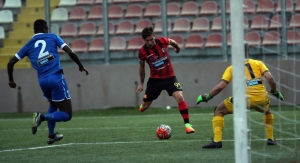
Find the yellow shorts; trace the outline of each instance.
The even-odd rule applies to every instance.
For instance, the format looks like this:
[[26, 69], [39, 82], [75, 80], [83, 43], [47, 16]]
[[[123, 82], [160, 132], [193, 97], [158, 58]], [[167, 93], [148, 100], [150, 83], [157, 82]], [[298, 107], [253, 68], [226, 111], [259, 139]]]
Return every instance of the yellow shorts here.
[[[255, 95], [248, 95], [248, 98], [246, 98], [247, 108], [250, 109], [255, 109], [257, 111], [261, 112], [265, 112], [269, 110], [270, 108], [270, 102], [269, 98], [267, 94], [263, 94], [257, 95], [257, 94]], [[223, 101], [227, 109], [231, 112], [233, 112], [233, 98], [232, 96], [227, 98]]]

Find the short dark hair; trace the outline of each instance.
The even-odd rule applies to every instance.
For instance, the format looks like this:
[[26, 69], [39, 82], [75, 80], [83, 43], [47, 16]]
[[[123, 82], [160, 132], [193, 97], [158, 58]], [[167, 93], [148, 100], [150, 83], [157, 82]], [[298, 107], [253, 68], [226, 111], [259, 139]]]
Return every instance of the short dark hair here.
[[146, 38], [153, 35], [154, 33], [153, 26], [148, 26], [143, 29], [141, 34], [143, 39], [147, 39]]
[[35, 33], [44, 32], [42, 31], [46, 28], [48, 28], [47, 23], [45, 20], [41, 19], [37, 19], [34, 23], [34, 31]]

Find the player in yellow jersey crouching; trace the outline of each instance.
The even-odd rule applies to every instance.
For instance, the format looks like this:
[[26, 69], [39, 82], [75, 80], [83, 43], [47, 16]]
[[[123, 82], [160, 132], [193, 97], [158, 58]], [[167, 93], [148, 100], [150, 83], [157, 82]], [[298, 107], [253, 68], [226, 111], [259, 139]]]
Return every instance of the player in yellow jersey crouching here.
[[[266, 88], [264, 86], [264, 82], [263, 78], [265, 77], [271, 89], [270, 93], [277, 97], [279, 99], [283, 101], [284, 99], [281, 93], [277, 89], [276, 84], [272, 75], [268, 69], [262, 61], [250, 59], [249, 58], [245, 60], [245, 74], [247, 78], [246, 84], [247, 108], [255, 110], [264, 113], [263, 122], [265, 123], [265, 127], [267, 135], [267, 145], [276, 145], [276, 142], [274, 140], [273, 131], [274, 117], [270, 109], [270, 102]], [[208, 144], [203, 146], [202, 148], [222, 148], [222, 131], [224, 127], [224, 116], [233, 113], [233, 107], [234, 97], [228, 97], [215, 108], [214, 112], [214, 116], [212, 120], [212, 124], [214, 136], [212, 142]], [[221, 82], [214, 87], [208, 94], [199, 95], [199, 96], [195, 104], [199, 104], [201, 102], [206, 102], [211, 99], [218, 94], [231, 82], [232, 78], [232, 65], [225, 70]], [[249, 52], [247, 47], [245, 47], [247, 56], [248, 57]]]

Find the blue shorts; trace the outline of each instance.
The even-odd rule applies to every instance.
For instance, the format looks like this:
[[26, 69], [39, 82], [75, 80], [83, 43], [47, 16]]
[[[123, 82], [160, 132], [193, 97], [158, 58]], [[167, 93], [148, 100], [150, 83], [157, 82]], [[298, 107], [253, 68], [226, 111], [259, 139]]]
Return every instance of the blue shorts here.
[[53, 74], [43, 78], [39, 78], [39, 83], [42, 90], [46, 99], [56, 102], [62, 101], [66, 99], [71, 99], [66, 81], [63, 74], [59, 73], [55, 74]]

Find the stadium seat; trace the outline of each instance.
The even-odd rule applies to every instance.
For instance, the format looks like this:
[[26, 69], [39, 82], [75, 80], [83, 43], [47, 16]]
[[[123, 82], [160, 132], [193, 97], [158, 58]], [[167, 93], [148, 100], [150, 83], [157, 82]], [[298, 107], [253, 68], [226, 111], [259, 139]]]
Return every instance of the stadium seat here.
[[77, 0], [60, 0], [59, 4], [57, 5], [60, 6], [75, 6], [77, 2]]
[[108, 18], [122, 18], [124, 13], [123, 10], [122, 6], [120, 5], [113, 5], [109, 7], [108, 10]]
[[97, 5], [92, 7], [91, 6], [87, 19], [90, 20], [97, 20], [95, 19], [99, 20], [103, 18], [103, 11], [102, 6]]
[[252, 0], [244, 0], [244, 4], [246, 7], [244, 9], [244, 13], [247, 14], [254, 14], [255, 10], [256, 10], [256, 6], [254, 1]]
[[203, 3], [201, 7], [200, 14], [201, 15], [213, 15], [218, 13], [218, 6], [216, 2], [214, 1], [207, 1], [203, 2]]
[[[95, 0], [94, 4], [102, 4], [102, 0]], [[107, 3], [112, 3], [114, 1], [112, 0], [107, 0]]]
[[172, 3], [168, 3], [167, 6], [167, 16], [178, 16], [180, 13], [180, 8], [179, 4], [175, 2], [170, 2]]
[[[291, 0], [286, 0], [286, 12], [293, 12], [294, 8], [293, 1]], [[277, 3], [276, 12], [281, 12], [281, 0], [278, 0]]]
[[131, 0], [131, 2], [147, 2], [149, 0]]
[[6, 0], [4, 3], [3, 8], [20, 8], [22, 5], [21, 0]]
[[251, 29], [267, 29], [269, 25], [268, 18], [264, 15], [255, 15], [252, 20]]
[[96, 34], [96, 26], [94, 22], [83, 22], [85, 23], [81, 24], [80, 29], [78, 35], [81, 36], [91, 36]]
[[78, 53], [83, 53], [87, 51], [88, 47], [87, 41], [86, 40], [82, 38], [77, 38], [79, 39], [75, 39], [72, 43], [71, 47], [72, 49], [73, 50]]
[[113, 3], [126, 3], [130, 2], [130, 0], [113, 0]]
[[53, 33], [59, 35], [59, 26], [57, 24], [51, 23], [51, 26], [50, 30], [51, 28], [51, 33]]
[[222, 47], [222, 35], [218, 33], [212, 33], [208, 35], [206, 45], [205, 43], [205, 47], [209, 48], [218, 47]]
[[[214, 31], [218, 31], [222, 30], [222, 22], [221, 17], [217, 17], [213, 19], [211, 30]], [[227, 25], [227, 29], [229, 29], [229, 21], [228, 20], [226, 21]]]
[[104, 39], [102, 38], [95, 38], [91, 41], [88, 51], [91, 52], [95, 52], [104, 51], [104, 44], [105, 46], [104, 41]]
[[72, 37], [77, 36], [78, 31], [77, 27], [75, 23], [67, 23], [63, 25], [61, 29], [60, 36], [65, 37]]
[[279, 45], [281, 41], [281, 38], [279, 32], [275, 31], [269, 31], [265, 33], [263, 40], [262, 45], [266, 46], [271, 45]]
[[84, 7], [79, 6], [77, 7], [72, 8], [72, 10], [70, 12], [69, 20], [84, 20], [86, 17], [86, 12]]
[[[227, 14], [230, 13], [230, 0], [226, 0], [226, 12]], [[219, 10], [219, 15], [221, 12], [221, 7]]]
[[137, 4], [132, 4], [128, 6], [126, 10], [125, 18], [135, 18], [133, 17], [137, 18], [142, 17], [143, 13], [143, 9], [141, 5]]
[[148, 19], [141, 19], [137, 21], [135, 31], [134, 29], [134, 33], [141, 33], [143, 29], [147, 26], [152, 26], [152, 22]]
[[[113, 21], [109, 21], [108, 24], [108, 30], [110, 35], [116, 34], [115, 33], [115, 24], [114, 26]], [[103, 35], [104, 33], [104, 23], [101, 23], [98, 28], [97, 33], [96, 31], [96, 35]]]
[[260, 32], [252, 31], [247, 33], [246, 32], [245, 39], [245, 40], [249, 46], [257, 46], [261, 45], [261, 37], [259, 33]]
[[287, 33], [287, 43], [290, 44], [299, 44], [300, 42], [300, 33], [296, 30], [288, 30]]
[[296, 5], [294, 11], [296, 12], [300, 12], [300, 0], [297, 0], [296, 3]]
[[292, 15], [289, 26], [289, 28], [299, 28], [300, 26], [300, 15], [296, 14]]
[[[115, 28], [113, 22], [109, 21], [111, 22], [108, 22], [109, 34], [114, 34], [115, 32]], [[104, 33], [104, 25], [105, 24], [101, 23], [98, 28], [98, 30], [96, 34], [97, 35], [103, 35]]]
[[[155, 23], [155, 28], [154, 29], [155, 33], [161, 33], [162, 31], [162, 19], [158, 19]], [[167, 27], [169, 33], [171, 30], [171, 22], [168, 18], [167, 23]]]
[[116, 50], [122, 50], [122, 51], [126, 49], [126, 41], [124, 37], [114, 37], [110, 39], [110, 45], [109, 49], [114, 51], [114, 50], [118, 51]]
[[0, 18], [0, 23], [12, 23], [13, 21], [13, 14], [11, 10], [1, 10], [0, 12], [0, 16], [1, 20]]
[[92, 5], [93, 4], [95, 0], [77, 0], [76, 6], [77, 5]]
[[51, 17], [51, 21], [68, 21], [68, 10], [65, 8], [59, 7], [61, 8], [55, 8], [52, 12]]
[[[183, 48], [184, 46], [184, 39], [182, 35], [178, 34], [173, 34], [168, 37], [173, 40], [177, 43], [180, 48]], [[173, 48], [170, 44], [169, 47], [169, 48]]]
[[129, 34], [133, 33], [134, 29], [134, 26], [132, 21], [128, 20], [123, 20], [120, 22], [119, 23], [117, 27], [116, 34]]
[[3, 7], [4, 1], [5, 0], [0, 0], [0, 8]]
[[192, 34], [189, 36], [188, 37], [186, 41], [185, 48], [202, 48], [204, 44], [203, 37], [199, 34]]
[[178, 18], [180, 19], [176, 19], [174, 23], [174, 26], [172, 31], [175, 32], [186, 32], [190, 31], [191, 27], [189, 26], [191, 26], [190, 21], [188, 18]]
[[231, 33], [227, 34], [227, 45], [230, 46], [231, 46]]
[[281, 17], [281, 15], [274, 15], [271, 19], [269, 29], [277, 29], [282, 28]]
[[4, 39], [5, 37], [5, 32], [3, 27], [1, 25], [0, 28], [0, 39]]
[[198, 15], [199, 11], [198, 4], [196, 2], [190, 1], [189, 2], [185, 2], [182, 7], [181, 14], [179, 15], [184, 15], [184, 16], [188, 15], [192, 15], [194, 16]]
[[145, 9], [144, 17], [157, 17], [161, 16], [162, 11], [161, 6], [160, 4], [151, 4], [151, 3], [147, 5]]
[[193, 25], [191, 31], [209, 31], [210, 27], [210, 24], [208, 18], [204, 17], [202, 17], [194, 19]]
[[145, 43], [142, 37], [140, 36], [135, 36], [131, 37], [128, 43], [127, 51], [128, 50], [139, 50], [144, 44]]
[[260, 0], [257, 2], [257, 6], [256, 13], [273, 13], [275, 8], [274, 6], [274, 2], [271, 0]]

